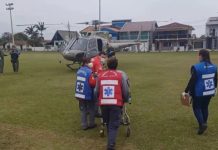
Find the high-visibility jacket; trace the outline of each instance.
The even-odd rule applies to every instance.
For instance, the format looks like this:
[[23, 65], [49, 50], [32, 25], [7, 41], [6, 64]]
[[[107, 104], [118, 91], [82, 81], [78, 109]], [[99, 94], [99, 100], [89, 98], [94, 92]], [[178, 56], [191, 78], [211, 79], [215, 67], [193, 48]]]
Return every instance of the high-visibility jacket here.
[[122, 88], [122, 73], [118, 71], [114, 70], [105, 70], [107, 71], [102, 71], [99, 75], [98, 80], [99, 92], [99, 96], [98, 98], [100, 107], [101, 106], [108, 105], [123, 106], [124, 102], [123, 103]]
[[94, 85], [91, 85], [90, 80], [92, 76], [92, 71], [89, 67], [85, 66], [82, 67], [78, 70], [77, 75], [75, 91], [75, 97], [79, 99], [88, 100], [93, 100], [93, 88], [92, 86]]
[[207, 62], [201, 61], [203, 62], [197, 63], [199, 64], [194, 65], [194, 67], [196, 71], [197, 76], [197, 80], [195, 86], [195, 95], [198, 96], [213, 96], [215, 93], [215, 75], [217, 71], [217, 69], [216, 65], [211, 64]]
[[92, 67], [93, 74], [94, 73], [98, 73], [96, 74], [100, 73], [103, 69], [103, 66], [101, 62], [101, 57], [98, 55], [96, 56], [91, 59]]

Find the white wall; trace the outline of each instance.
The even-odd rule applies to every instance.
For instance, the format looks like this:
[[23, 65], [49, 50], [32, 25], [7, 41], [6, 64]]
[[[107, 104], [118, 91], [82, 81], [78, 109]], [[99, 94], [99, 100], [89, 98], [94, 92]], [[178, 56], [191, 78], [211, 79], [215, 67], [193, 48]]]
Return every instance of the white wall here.
[[52, 49], [47, 49], [44, 47], [31, 47], [32, 51], [40, 52], [45, 51], [56, 51], [58, 50], [53, 47], [50, 48]]

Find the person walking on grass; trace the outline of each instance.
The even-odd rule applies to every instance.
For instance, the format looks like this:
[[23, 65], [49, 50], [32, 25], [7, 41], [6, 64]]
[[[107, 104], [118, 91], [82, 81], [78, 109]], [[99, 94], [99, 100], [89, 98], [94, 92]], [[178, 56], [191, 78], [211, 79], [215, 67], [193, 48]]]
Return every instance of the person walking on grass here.
[[113, 56], [107, 60], [107, 64], [108, 68], [107, 70], [103, 71], [99, 74], [97, 82], [95, 91], [98, 98], [98, 103], [101, 108], [104, 125], [105, 123], [107, 127], [108, 139], [107, 146], [107, 150], [113, 150], [115, 149], [116, 139], [121, 120], [122, 107], [123, 107], [125, 101], [130, 99], [129, 83], [127, 75], [123, 72], [117, 70], [118, 62], [118, 60]]
[[200, 50], [198, 55], [199, 59], [199, 63], [196, 64], [191, 67], [191, 77], [187, 86], [185, 90], [184, 95], [188, 95], [192, 96], [192, 105], [194, 114], [198, 122], [199, 126], [199, 128], [197, 134], [201, 135], [202, 134], [204, 133], [208, 126], [207, 127], [208, 115], [208, 107], [212, 97], [215, 96], [217, 87], [217, 66], [212, 63], [210, 59], [210, 55], [209, 51], [208, 51], [204, 49]]
[[12, 51], [10, 53], [11, 57], [11, 61], [13, 69], [14, 72], [18, 72], [19, 68], [19, 57], [20, 53], [19, 52], [13, 44], [12, 49]]
[[[102, 51], [100, 51], [98, 55], [92, 58], [91, 57], [91, 61], [90, 64], [89, 64], [96, 79], [98, 78], [99, 73], [103, 71], [104, 69], [104, 63], [106, 59], [106, 53]], [[96, 104], [95, 109], [95, 115], [98, 119], [99, 118], [101, 117], [100, 108], [99, 109], [97, 98], [95, 97]]]
[[95, 124], [95, 109], [94, 90], [96, 82], [91, 69], [88, 65], [90, 63], [90, 59], [86, 58], [83, 58], [83, 64], [81, 68], [77, 71], [76, 81], [75, 92], [75, 96], [79, 102], [79, 106], [81, 113], [81, 121], [82, 129], [85, 130], [94, 128], [98, 125]]
[[2, 49], [0, 49], [0, 73], [1, 75], [4, 71], [4, 56], [6, 56], [8, 55], [5, 55]]

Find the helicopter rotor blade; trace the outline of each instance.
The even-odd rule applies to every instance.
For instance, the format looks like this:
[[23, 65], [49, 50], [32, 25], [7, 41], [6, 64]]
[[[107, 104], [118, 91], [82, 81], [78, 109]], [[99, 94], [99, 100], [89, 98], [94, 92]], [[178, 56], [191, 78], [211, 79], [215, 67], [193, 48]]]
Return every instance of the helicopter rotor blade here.
[[82, 22], [80, 23], [76, 23], [78, 24], [82, 24], [89, 25], [91, 23], [87, 22]]
[[20, 27], [25, 26], [32, 26], [36, 24], [25, 24], [21, 25], [15, 25]]

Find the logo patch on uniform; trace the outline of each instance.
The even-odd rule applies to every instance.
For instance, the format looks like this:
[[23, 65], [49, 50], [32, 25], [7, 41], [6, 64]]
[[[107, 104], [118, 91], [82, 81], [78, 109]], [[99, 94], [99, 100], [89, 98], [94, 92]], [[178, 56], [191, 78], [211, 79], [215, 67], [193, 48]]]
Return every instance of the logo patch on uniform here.
[[84, 89], [84, 83], [78, 82], [77, 81], [76, 91], [82, 93], [83, 93]]
[[214, 88], [214, 83], [213, 79], [208, 79], [204, 81], [205, 85], [205, 89], [208, 90], [214, 89], [215, 87]]
[[114, 86], [103, 86], [103, 98], [114, 98]]

